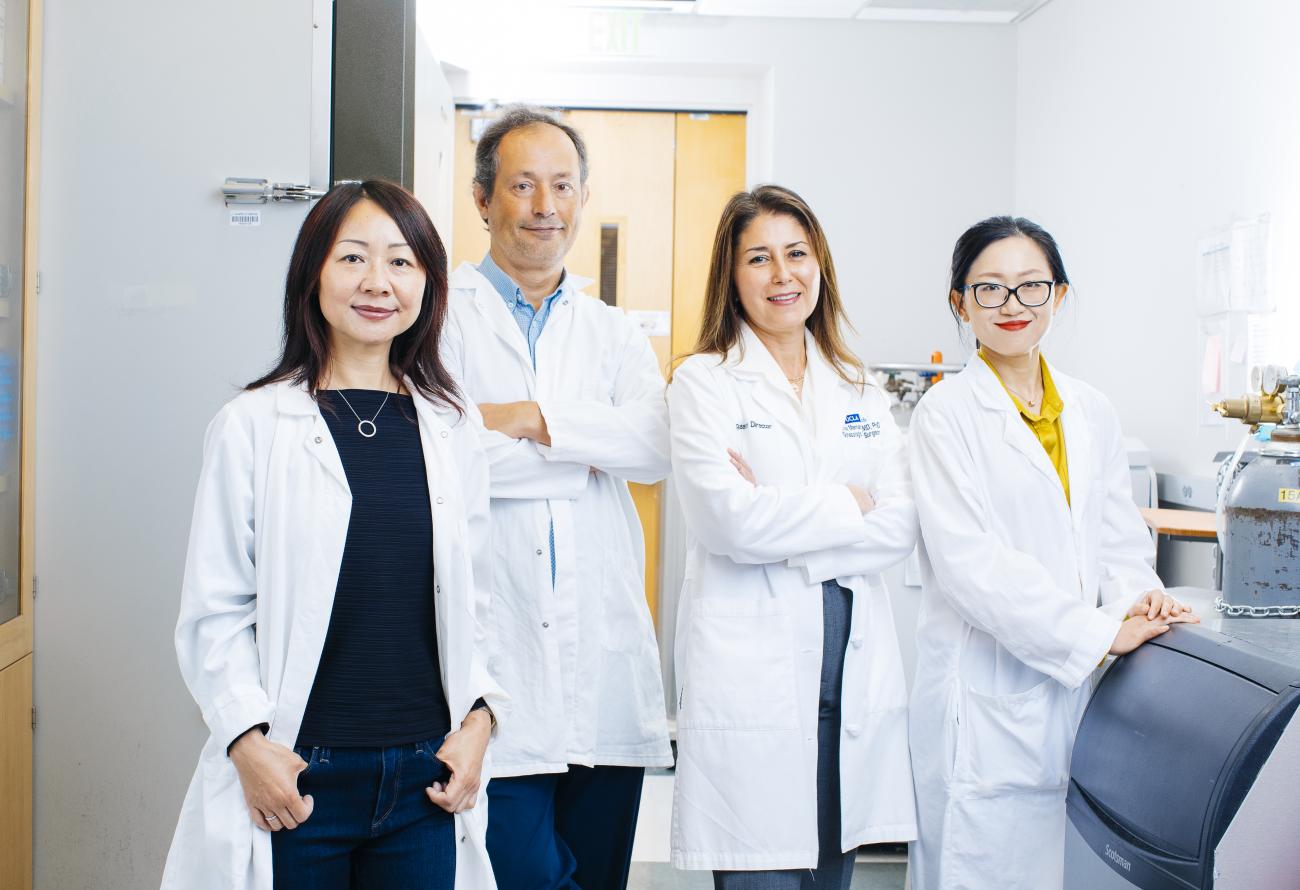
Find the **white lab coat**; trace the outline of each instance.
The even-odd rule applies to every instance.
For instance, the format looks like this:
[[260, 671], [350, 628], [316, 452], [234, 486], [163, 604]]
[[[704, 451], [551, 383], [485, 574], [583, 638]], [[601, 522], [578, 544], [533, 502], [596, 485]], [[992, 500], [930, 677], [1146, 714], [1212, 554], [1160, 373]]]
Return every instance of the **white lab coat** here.
[[[695, 355], [678, 366], [669, 388], [673, 473], [690, 537], [676, 639], [678, 749], [672, 835], [672, 864], [685, 869], [759, 870], [814, 868], [818, 858], [816, 783], [819, 695], [823, 645], [822, 582], [833, 579], [852, 591], [851, 629], [844, 657], [840, 746], [842, 851], [865, 843], [911, 840], [916, 830], [908, 751], [905, 682], [889, 597], [879, 573], [910, 555], [918, 532], [901, 434], [891, 418], [888, 398], [872, 380], [862, 390], [841, 380], [808, 336], [808, 371], [816, 436], [810, 439], [795, 395], [766, 346], [744, 325], [740, 345], [721, 361], [717, 355]], [[864, 517], [844, 482], [871, 490], [878, 505]], [[752, 469], [759, 485], [747, 483], [728, 462], [727, 448], [740, 452]]]
[[922, 530], [923, 599], [919, 617], [917, 669], [911, 701], [910, 737], [921, 835], [911, 851], [911, 879], [914, 890], [1049, 890], [1062, 886], [1066, 788], [1073, 737], [1090, 692], [1089, 676], [1109, 650], [1125, 611], [1144, 591], [1162, 586], [1151, 567], [1153, 544], [1132, 499], [1128, 467], [1117, 415], [1102, 394], [1048, 366], [1065, 406], [1061, 415], [1071, 495], [1068, 505], [1056, 469], [990, 368], [975, 354], [960, 374], [940, 382], [920, 401], [910, 425], [911, 466]]
[[[161, 884], [167, 890], [272, 890], [271, 835], [252, 825], [236, 769], [225, 752], [232, 740], [251, 726], [267, 722], [269, 739], [291, 748], [295, 743], [328, 629], [351, 510], [351, 494], [336, 446], [313, 398], [300, 386], [281, 383], [242, 393], [222, 408], [208, 427], [188, 550], [175, 643], [182, 672], [211, 732], [185, 798]], [[476, 603], [487, 599], [489, 544], [486, 465], [472, 412], [466, 419], [417, 395], [414, 399], [427, 472], [434, 533], [434, 598], [442, 682], [454, 726], [482, 696], [504, 726], [508, 723], [508, 700], [489, 676], [480, 653], [485, 640], [475, 617]], [[457, 816], [457, 890], [489, 890], [495, 886], [485, 846], [486, 794], [483, 790], [475, 808]]]
[[[494, 546], [492, 600], [486, 619], [494, 646], [488, 668], [512, 697], [514, 711], [494, 746], [494, 776], [516, 776], [566, 771], [569, 764], [662, 767], [672, 763], [657, 647], [644, 589], [644, 547], [641, 526], [625, 480], [653, 484], [668, 473], [667, 425], [662, 376], [646, 335], [624, 313], [580, 292], [587, 281], [567, 274], [536, 345], [536, 372], [525, 339], [504, 300], [472, 264], [464, 264], [453, 273], [443, 343], [448, 367], [474, 402], [537, 401], [545, 418], [552, 443], [549, 447], [484, 430], [484, 444], [489, 458]], [[552, 585], [548, 529], [553, 519], [557, 571]]]

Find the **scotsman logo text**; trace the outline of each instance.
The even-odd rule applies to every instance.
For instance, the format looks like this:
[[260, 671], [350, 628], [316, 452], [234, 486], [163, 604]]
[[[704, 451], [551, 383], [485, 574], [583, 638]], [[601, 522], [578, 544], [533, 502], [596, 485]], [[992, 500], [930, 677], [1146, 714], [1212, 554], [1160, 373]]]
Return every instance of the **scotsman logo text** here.
[[1105, 856], [1127, 871], [1131, 871], [1131, 862], [1107, 845], [1105, 849]]

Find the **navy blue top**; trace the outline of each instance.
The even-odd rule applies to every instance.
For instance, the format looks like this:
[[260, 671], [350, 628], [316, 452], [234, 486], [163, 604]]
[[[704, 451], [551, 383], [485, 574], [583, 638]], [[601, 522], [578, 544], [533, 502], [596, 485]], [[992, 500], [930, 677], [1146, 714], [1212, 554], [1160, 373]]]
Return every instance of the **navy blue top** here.
[[432, 522], [426, 471], [413, 402], [409, 396], [390, 395], [382, 410], [383, 391], [345, 390], [344, 395], [363, 420], [374, 418], [377, 434], [368, 439], [359, 434], [357, 419], [335, 390], [318, 392], [319, 405], [338, 450], [352, 495], [352, 507], [328, 632], [297, 742], [298, 746], [383, 747], [442, 737], [451, 730], [448, 708], [441, 682], [434, 608]]

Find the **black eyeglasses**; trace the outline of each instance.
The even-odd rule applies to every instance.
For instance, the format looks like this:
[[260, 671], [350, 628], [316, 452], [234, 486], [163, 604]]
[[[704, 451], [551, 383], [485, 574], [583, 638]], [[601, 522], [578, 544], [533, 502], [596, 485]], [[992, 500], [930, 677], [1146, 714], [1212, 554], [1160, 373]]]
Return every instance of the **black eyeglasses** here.
[[1027, 281], [1013, 288], [1000, 284], [979, 282], [964, 286], [963, 293], [972, 292], [976, 303], [981, 307], [991, 309], [999, 308], [1008, 302], [1013, 295], [1025, 307], [1032, 308], [1044, 305], [1053, 297], [1055, 281]]

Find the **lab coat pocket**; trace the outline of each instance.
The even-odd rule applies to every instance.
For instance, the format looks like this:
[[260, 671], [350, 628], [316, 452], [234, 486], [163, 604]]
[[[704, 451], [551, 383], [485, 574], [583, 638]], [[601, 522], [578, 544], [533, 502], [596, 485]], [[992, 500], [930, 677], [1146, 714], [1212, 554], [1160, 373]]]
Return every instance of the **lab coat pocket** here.
[[974, 796], [1063, 788], [1068, 780], [1069, 762], [1074, 728], [1067, 705], [1066, 689], [1054, 680], [1048, 679], [1024, 691], [1008, 695], [992, 696], [977, 691], [964, 684], [958, 689], [957, 712], [957, 744], [954, 766], [953, 783]]
[[678, 717], [681, 728], [728, 730], [792, 730], [797, 728], [793, 627], [786, 606], [775, 600], [741, 601], [720, 597], [696, 599], [692, 604], [686, 643], [685, 674], [680, 691]]
[[834, 481], [859, 485], [870, 489], [877, 483], [887, 454], [880, 438], [865, 439], [860, 437], [849, 437], [847, 433], [842, 439], [840, 464], [833, 476]]

